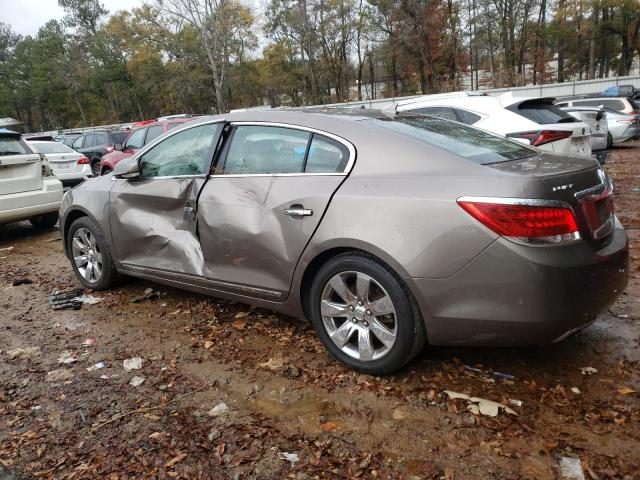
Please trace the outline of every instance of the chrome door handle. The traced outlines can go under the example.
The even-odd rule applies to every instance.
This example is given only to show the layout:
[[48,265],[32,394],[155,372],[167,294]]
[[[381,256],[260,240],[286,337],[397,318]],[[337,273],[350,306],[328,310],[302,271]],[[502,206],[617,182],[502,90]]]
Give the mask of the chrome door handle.
[[313,214],[313,210],[309,209],[299,208],[289,208],[284,210],[284,214],[293,217],[297,217],[310,216]]

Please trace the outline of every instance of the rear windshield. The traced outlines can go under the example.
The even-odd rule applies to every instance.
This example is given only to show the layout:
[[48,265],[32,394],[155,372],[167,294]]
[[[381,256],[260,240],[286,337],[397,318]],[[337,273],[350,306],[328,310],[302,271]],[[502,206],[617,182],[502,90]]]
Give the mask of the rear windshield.
[[539,124],[570,123],[580,121],[559,108],[558,106],[546,103],[535,102],[523,102],[509,109],[526,118]]
[[75,153],[75,151],[64,144],[55,142],[49,143],[34,143],[33,145],[36,150],[40,152],[45,154],[66,153]]
[[0,156],[31,153],[23,144],[17,136],[0,135]]
[[116,143],[123,144],[126,138],[130,132],[126,131],[121,131],[117,132],[112,132],[111,135],[113,143],[116,144]]
[[373,122],[378,126],[408,136],[453,153],[480,165],[486,165],[525,158],[538,154],[535,150],[518,143],[490,133],[455,122],[449,121],[434,117],[418,116],[400,116],[393,120],[372,119],[367,121]]

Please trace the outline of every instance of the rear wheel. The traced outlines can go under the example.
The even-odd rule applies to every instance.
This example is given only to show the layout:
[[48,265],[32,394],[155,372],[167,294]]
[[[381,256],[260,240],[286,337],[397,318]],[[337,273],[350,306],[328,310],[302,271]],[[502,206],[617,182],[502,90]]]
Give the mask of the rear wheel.
[[88,217],[81,217],[72,223],[67,236],[67,248],[70,255],[72,266],[77,277],[84,286],[96,290],[103,290],[109,288],[117,283],[118,275],[105,238],[98,226]]
[[92,173],[93,177],[97,177],[100,176],[100,159],[93,159],[91,165]]
[[607,136],[607,144],[606,148],[609,149],[612,147],[613,142],[611,133],[608,133]]
[[423,324],[414,299],[399,277],[387,266],[374,257],[354,252],[340,255],[328,261],[320,270],[312,283],[310,291],[311,318],[319,338],[330,353],[343,364],[360,371],[371,374],[386,374],[399,369],[418,353],[424,345],[426,337]]
[[48,229],[53,227],[57,223],[58,219],[58,213],[56,212],[49,213],[40,215],[30,218],[30,222],[35,228],[42,229]]

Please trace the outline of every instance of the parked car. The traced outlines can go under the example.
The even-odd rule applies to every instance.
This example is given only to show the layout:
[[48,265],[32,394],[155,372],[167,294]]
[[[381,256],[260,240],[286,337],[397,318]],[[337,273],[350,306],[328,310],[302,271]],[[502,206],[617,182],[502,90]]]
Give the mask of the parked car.
[[79,133],[65,133],[63,134],[57,135],[54,139],[54,140],[67,146],[71,147],[73,143],[81,134]]
[[607,114],[608,130],[609,133],[608,138],[609,145],[637,139],[640,139],[640,114],[626,114],[604,108]]
[[50,228],[57,222],[63,194],[62,184],[52,173],[47,161],[39,154],[33,151],[27,142],[22,139],[20,134],[0,127],[0,224],[4,224],[24,220],[29,220],[35,228]]
[[592,153],[602,166],[605,164],[607,156],[607,148],[609,148],[607,115],[604,108],[594,107],[562,107],[561,109],[589,126],[591,135],[591,147]]
[[29,143],[35,151],[44,154],[48,161],[53,172],[64,186],[74,186],[80,183],[92,175],[89,159],[84,155],[61,143],[54,141],[30,141]]
[[623,113],[632,114],[640,114],[640,105],[633,99],[626,97],[620,97],[602,96],[600,97],[576,98],[564,98],[558,99],[557,105],[561,107],[570,106],[581,106],[604,107],[608,109]]
[[463,124],[421,115],[399,114],[393,118],[374,111],[355,116],[283,111],[250,111],[198,119],[175,129],[116,165],[113,175],[93,178],[66,193],[60,215],[65,251],[81,284],[99,291],[116,285],[118,274],[126,274],[311,319],[325,348],[346,365],[375,375],[394,371],[409,361],[425,344],[506,345],[555,342],[588,325],[623,292],[627,282],[628,240],[613,211],[611,182],[594,159],[550,154]]
[[72,144],[73,149],[87,157],[89,160],[93,176],[100,176],[100,162],[103,156],[114,151],[114,146],[118,144],[122,145],[125,141],[130,132],[119,130],[93,130],[81,134]]
[[520,98],[509,96],[494,97],[476,92],[455,92],[443,94],[422,96],[398,102],[392,109],[398,112],[410,112],[431,115],[459,122],[512,138],[525,144],[534,146],[550,152],[586,156],[591,156],[591,144],[589,127],[555,106],[553,98]]
[[618,85],[609,87],[601,92],[601,96],[615,96],[613,97],[624,96],[633,99],[640,99],[640,90],[635,88],[635,86],[631,85]]
[[143,125],[133,130],[128,137],[124,144],[114,145],[114,150],[103,157],[100,163],[100,174],[103,175],[110,173],[118,162],[133,155],[135,152],[169,130],[193,119],[192,118],[182,117],[169,121],[139,122]]

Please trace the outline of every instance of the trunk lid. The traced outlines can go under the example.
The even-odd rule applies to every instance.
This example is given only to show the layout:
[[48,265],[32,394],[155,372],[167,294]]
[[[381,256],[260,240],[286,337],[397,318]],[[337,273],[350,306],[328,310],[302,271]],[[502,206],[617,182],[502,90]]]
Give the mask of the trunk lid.
[[39,154],[21,154],[19,155],[6,155],[0,156],[0,195],[6,195],[42,189],[42,173],[41,160]]
[[549,154],[541,154],[529,158],[496,164],[487,166],[508,173],[531,176],[538,180],[545,186],[548,193],[546,199],[564,202],[572,208],[578,222],[582,238],[595,248],[600,248],[606,244],[613,229],[614,221],[614,215],[611,184],[605,173],[594,159],[579,157],[564,156]]

